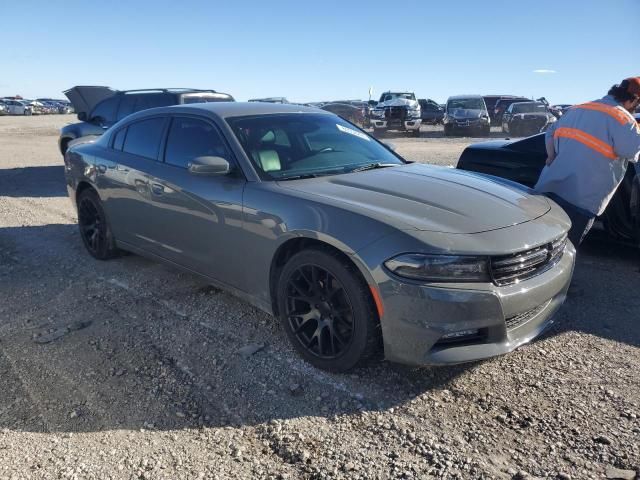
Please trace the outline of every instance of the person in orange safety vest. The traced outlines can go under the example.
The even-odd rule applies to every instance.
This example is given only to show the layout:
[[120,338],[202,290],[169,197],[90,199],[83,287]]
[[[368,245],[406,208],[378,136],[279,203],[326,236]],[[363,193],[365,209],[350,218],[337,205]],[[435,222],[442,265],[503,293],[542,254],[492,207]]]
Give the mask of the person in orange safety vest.
[[546,131],[545,141],[548,159],[538,181],[534,188],[554,200],[565,210],[573,223],[568,236],[577,248],[593,225],[595,217],[603,213],[625,175],[629,162],[638,162],[640,151],[640,129],[632,114],[640,104],[640,77],[626,78],[618,85],[614,85],[602,99],[572,107]]

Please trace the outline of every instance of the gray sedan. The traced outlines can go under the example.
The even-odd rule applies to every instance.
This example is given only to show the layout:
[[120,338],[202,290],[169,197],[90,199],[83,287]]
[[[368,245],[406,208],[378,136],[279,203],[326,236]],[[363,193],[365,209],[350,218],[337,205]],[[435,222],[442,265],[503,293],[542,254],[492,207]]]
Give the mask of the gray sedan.
[[344,371],[383,354],[389,360],[417,365],[459,363],[506,353],[536,337],[550,322],[564,300],[574,266],[575,250],[566,237],[570,222],[558,205],[514,183],[467,172],[407,162],[368,134],[333,114],[299,106],[258,103],[219,103],[184,105],[147,110],[122,119],[94,143],[72,146],[65,156],[67,190],[77,209],[81,236],[90,255],[105,261],[124,250],[162,261],[196,274],[278,317],[295,349],[312,365],[332,371]]

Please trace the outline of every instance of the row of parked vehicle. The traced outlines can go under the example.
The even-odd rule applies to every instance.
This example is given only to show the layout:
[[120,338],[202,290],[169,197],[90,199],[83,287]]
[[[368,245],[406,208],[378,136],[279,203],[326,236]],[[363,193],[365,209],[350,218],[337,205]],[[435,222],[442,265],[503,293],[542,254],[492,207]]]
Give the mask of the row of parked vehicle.
[[[488,136],[492,125],[501,125],[505,133],[514,136],[525,136],[543,131],[560,116],[567,105],[551,107],[544,98],[533,101],[525,97],[507,96],[458,95],[450,97],[444,105],[430,99],[418,99],[413,91],[387,91],[382,93],[378,101],[346,100],[307,103],[303,105],[322,109],[334,113],[356,125],[382,133],[389,130],[402,131],[419,137],[421,124],[443,124],[445,135],[473,135]],[[64,127],[60,139],[60,150],[64,154],[70,142],[82,137],[101,135],[103,131],[129,114],[149,108],[179,104],[205,102],[234,101],[233,96],[213,90],[181,89],[154,89],[118,91],[102,86],[78,86],[64,92],[70,101],[65,108],[74,108],[82,122]],[[252,98],[249,102],[280,104],[293,104],[285,97]],[[38,99],[43,102],[52,101],[47,99]]]
[[55,114],[69,114],[74,112],[73,108],[70,102],[66,100],[62,100],[46,98],[39,98],[35,100],[31,100],[18,97],[5,97],[0,99],[0,115],[32,115]]
[[[536,100],[510,95],[460,95],[450,97],[445,104],[439,104],[431,99],[420,99],[411,91],[388,91],[383,93],[378,101],[372,100],[368,101],[356,100],[311,103],[306,105],[314,106],[331,111],[354,123],[364,127],[372,127],[374,131],[399,130],[419,136],[421,124],[437,125],[443,123],[445,135],[475,135],[488,136],[491,126],[501,126],[504,133],[515,136],[525,136],[544,131],[551,123],[555,122],[570,105],[560,105],[552,106],[543,98]],[[273,101],[273,99],[255,99],[251,101]]]

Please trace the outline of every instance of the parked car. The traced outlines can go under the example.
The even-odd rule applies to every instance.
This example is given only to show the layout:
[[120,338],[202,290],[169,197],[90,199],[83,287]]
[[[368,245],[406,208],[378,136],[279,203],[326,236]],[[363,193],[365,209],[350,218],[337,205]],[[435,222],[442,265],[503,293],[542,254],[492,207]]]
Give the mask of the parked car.
[[86,137],[94,138],[101,135],[108,128],[131,113],[155,107],[192,103],[235,101],[231,95],[210,90],[184,89],[155,89],[120,91],[113,90],[108,87],[96,86],[76,86],[64,92],[72,104],[80,122],[62,127],[59,142],[60,152],[64,155],[71,141]]
[[512,103],[507,109],[502,118],[502,131],[513,136],[529,136],[544,131],[548,126],[556,121],[556,117],[551,113],[546,105],[540,102],[530,102],[524,102]]
[[419,99],[418,101],[420,105],[421,115],[422,124],[429,124],[434,125],[441,124],[443,120],[444,116],[444,109],[439,104],[434,101],[430,99]]
[[445,114],[443,119],[445,136],[456,135],[474,135],[488,136],[490,133],[490,118],[483,97],[479,95],[460,95],[450,97],[447,102],[446,107]]
[[229,102],[173,106],[138,112],[117,123],[95,142],[71,146],[65,156],[65,174],[69,195],[77,207],[80,235],[89,253],[101,261],[116,256],[121,248],[186,269],[279,317],[291,342],[302,357],[318,368],[343,372],[376,356],[383,345],[386,359],[412,364],[445,364],[476,360],[506,353],[535,338],[550,322],[566,296],[576,253],[567,236],[570,220],[555,203],[509,183],[451,169],[406,162],[385,145],[331,113],[301,106]]
[[365,126],[365,107],[352,105],[345,103],[328,103],[319,108],[323,110],[329,111],[354,124],[362,128]]
[[371,125],[375,131],[379,132],[392,130],[396,130],[411,133],[415,136],[420,136],[421,114],[420,105],[413,92],[394,92],[388,91],[382,94],[379,101],[371,113]]
[[491,125],[501,125],[495,118],[495,107],[498,101],[502,99],[517,98],[513,95],[482,95],[489,114],[491,122]]
[[[492,141],[471,145],[464,150],[457,164],[458,169],[487,174],[503,178],[531,187],[535,185],[545,164],[546,153],[543,133],[516,141]],[[603,214],[599,217],[608,233],[613,237],[640,245],[640,165],[630,162],[625,177]],[[638,121],[640,116],[635,116]]]
[[8,110],[8,114],[13,115],[32,115],[33,111],[31,106],[26,102],[22,100],[14,99],[2,99]]
[[511,104],[521,102],[530,102],[531,99],[524,97],[519,97],[513,96],[509,97],[498,99],[493,110],[492,125],[502,125],[502,116],[506,110]]

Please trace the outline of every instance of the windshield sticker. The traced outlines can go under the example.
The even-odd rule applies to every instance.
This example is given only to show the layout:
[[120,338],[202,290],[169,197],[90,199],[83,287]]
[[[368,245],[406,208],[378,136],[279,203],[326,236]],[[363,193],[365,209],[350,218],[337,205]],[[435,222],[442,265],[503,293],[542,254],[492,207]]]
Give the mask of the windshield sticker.
[[341,131],[355,136],[363,139],[367,141],[370,141],[370,139],[365,133],[337,124],[336,123],[336,127]]

